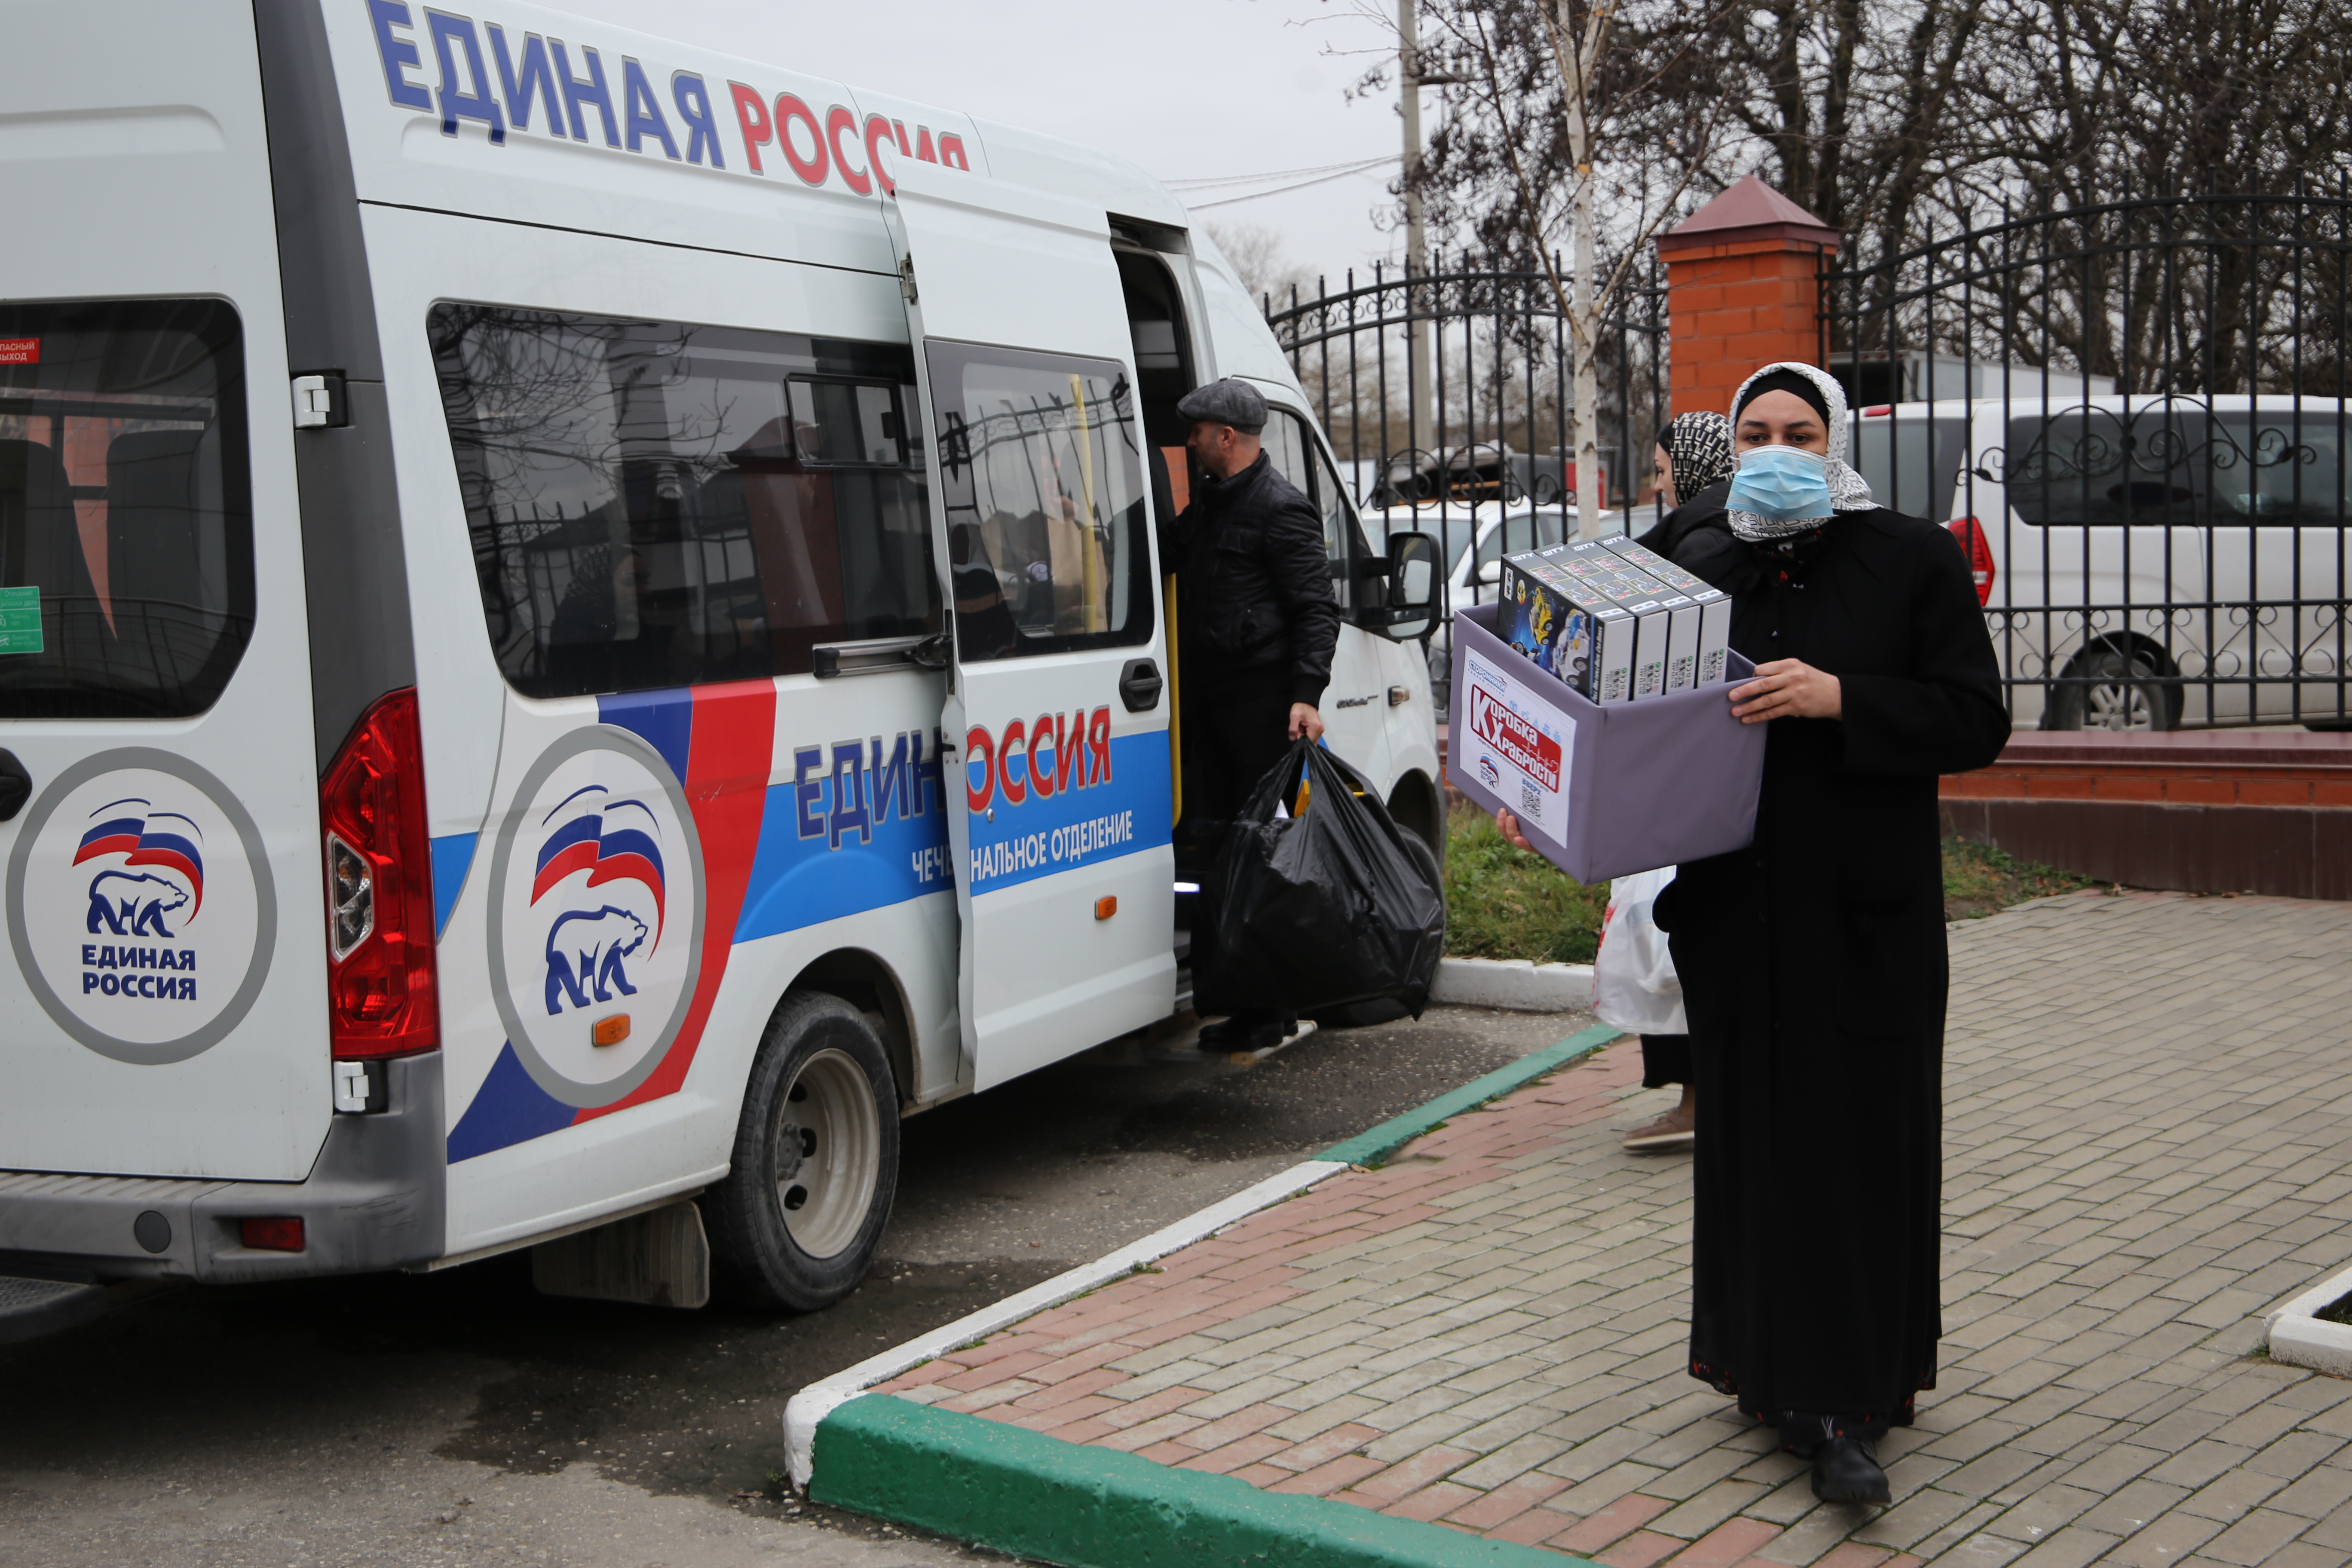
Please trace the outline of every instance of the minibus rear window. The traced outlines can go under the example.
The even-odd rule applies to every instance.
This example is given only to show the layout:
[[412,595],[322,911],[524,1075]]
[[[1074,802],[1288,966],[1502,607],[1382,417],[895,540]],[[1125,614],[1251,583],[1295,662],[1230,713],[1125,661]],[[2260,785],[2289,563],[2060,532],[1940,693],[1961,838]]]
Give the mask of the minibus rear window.
[[236,310],[216,299],[0,305],[0,718],[180,718],[205,710],[219,698],[250,637],[254,613],[252,531],[241,336]]
[[901,346],[471,304],[441,303],[428,322],[490,637],[505,678],[525,696],[558,698],[808,672],[816,645],[937,632],[942,613],[931,565],[919,449],[908,448],[898,410],[912,402],[910,351]]
[[1916,417],[1876,416],[1855,419],[1853,466],[1868,482],[1878,503],[1899,513],[1938,523],[1948,521],[1954,514],[1953,503],[1966,438],[1965,420],[1958,418],[1920,419]]
[[2008,427],[2006,488],[2009,504],[2025,522],[2041,525],[2336,526],[2352,520],[2352,483],[2340,457],[2352,416],[2342,405],[2306,400],[2299,415],[2292,408],[2209,412],[2202,405],[2157,401],[2132,410],[2076,407],[2053,415],[2013,418]]

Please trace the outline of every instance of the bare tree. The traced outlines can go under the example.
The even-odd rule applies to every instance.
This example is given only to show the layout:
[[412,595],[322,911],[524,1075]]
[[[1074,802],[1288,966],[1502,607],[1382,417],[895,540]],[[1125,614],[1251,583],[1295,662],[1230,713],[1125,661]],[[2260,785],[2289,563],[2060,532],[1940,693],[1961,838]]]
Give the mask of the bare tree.
[[[1579,470],[1591,465],[1591,333],[1654,234],[1750,169],[1843,234],[1840,266],[1850,280],[1832,315],[1832,352],[1971,351],[1977,359],[2025,366],[2047,363],[2133,384],[2286,385],[2339,374],[2327,338],[2352,274],[2352,254],[2315,243],[2276,198],[2352,184],[2352,37],[2337,0],[1420,0],[1421,55],[1444,110],[1416,181],[1434,235],[1486,247],[1496,267],[1542,274],[1571,325]],[[2005,279],[1998,311],[1936,311],[1937,290],[1962,275]],[[2210,252],[2193,277],[2176,277],[2144,258],[2191,239]],[[2031,216],[2037,227],[2003,238],[2000,219]],[[1382,0],[1353,0],[1366,19],[1381,20]],[[2020,260],[2019,244],[2048,252],[2047,266]],[[1354,90],[1379,89],[1392,73],[1374,70]]]
[[[1572,384],[1569,426],[1577,466],[1580,534],[1596,531],[1600,504],[1598,430],[1600,327],[1660,227],[1675,215],[1691,182],[1713,167],[1723,114],[1711,107],[1695,114],[1675,78],[1688,68],[1693,46],[1710,37],[1715,15],[1687,0],[1423,0],[1419,37],[1419,77],[1442,93],[1444,114],[1416,174],[1433,227],[1478,241],[1498,266],[1532,271],[1545,281],[1566,324]],[[1386,66],[1366,75],[1357,90],[1375,90],[1389,79]],[[1367,5],[1361,14],[1381,21],[1381,12]]]
[[1230,224],[1209,221],[1202,225],[1217,247],[1233,264],[1245,290],[1261,301],[1271,298],[1279,308],[1294,288],[1304,289],[1315,281],[1311,273],[1286,255],[1280,234],[1255,224]]

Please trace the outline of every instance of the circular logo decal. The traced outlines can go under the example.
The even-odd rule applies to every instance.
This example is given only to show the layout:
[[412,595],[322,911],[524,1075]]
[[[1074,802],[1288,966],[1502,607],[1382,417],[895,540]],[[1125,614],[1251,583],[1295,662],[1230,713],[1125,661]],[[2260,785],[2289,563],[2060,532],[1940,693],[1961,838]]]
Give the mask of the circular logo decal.
[[217,1043],[242,1021],[259,994],[275,949],[277,912],[274,887],[258,832],[249,814],[215,776],[180,757],[150,748],[125,748],[87,758],[58,774],[25,818],[7,864],[5,893],[10,941],[21,973],[42,1008],[76,1041],[104,1056],[133,1065],[163,1065],[188,1059]]
[[491,865],[488,962],[494,1002],[520,1062],[538,1085],[559,1100],[583,1109],[612,1104],[637,1088],[661,1061],[681,1028],[699,973],[705,892],[700,845],[679,783],[659,752],[628,731],[599,727],[569,734],[543,753],[526,774],[497,837]]

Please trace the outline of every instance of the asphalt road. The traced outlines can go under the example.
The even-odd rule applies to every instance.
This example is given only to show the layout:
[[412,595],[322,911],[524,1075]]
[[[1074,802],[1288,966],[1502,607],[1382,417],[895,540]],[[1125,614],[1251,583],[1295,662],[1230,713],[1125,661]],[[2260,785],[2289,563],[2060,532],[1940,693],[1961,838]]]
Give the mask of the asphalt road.
[[266,1288],[132,1288],[108,1316],[62,1335],[0,1351],[0,1556],[8,1568],[448,1563],[887,1568],[1000,1559],[795,1501],[779,1484],[782,1405],[804,1384],[1153,1230],[1353,1133],[1591,1024],[1584,1015],[1528,1016],[1437,1007],[1418,1022],[1323,1033],[1250,1068],[1108,1047],[906,1122],[900,1195],[875,1270],[854,1296],[824,1313],[774,1321],[717,1309],[689,1312],[544,1298],[530,1288],[526,1253],[429,1276],[383,1276]]

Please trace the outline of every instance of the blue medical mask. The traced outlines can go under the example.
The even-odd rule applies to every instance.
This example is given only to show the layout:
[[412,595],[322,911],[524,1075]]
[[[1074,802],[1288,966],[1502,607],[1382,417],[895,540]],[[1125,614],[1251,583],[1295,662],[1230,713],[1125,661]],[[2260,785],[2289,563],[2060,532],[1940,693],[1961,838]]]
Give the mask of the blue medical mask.
[[1742,450],[1726,504],[1728,510],[1749,511],[1779,521],[1830,517],[1833,511],[1827,477],[1826,459],[1820,454],[1791,447],[1773,445]]

